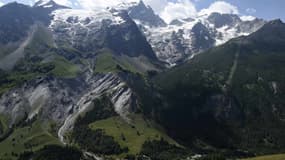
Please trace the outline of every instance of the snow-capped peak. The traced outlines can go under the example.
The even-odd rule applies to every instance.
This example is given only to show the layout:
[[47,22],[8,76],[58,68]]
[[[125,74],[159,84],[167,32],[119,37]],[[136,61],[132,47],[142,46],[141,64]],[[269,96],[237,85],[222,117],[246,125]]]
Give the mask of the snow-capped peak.
[[230,14],[212,13],[198,16],[194,18],[180,19],[175,19],[170,23],[165,26],[159,26],[153,27],[146,25],[141,20],[135,19],[135,21],[142,29],[157,56],[160,60],[165,62],[172,66],[178,63],[203,51],[214,46],[223,44],[231,39],[236,37],[248,35],[254,32],[261,27],[265,23],[263,20],[250,17],[240,17],[240,15],[234,14]]
[[119,11],[126,11],[133,20],[138,21],[139,21],[145,25],[152,27],[157,27],[166,26],[166,23],[157,15],[155,13],[151,7],[144,4],[144,3],[142,0],[138,2],[122,3],[114,7],[113,9]]

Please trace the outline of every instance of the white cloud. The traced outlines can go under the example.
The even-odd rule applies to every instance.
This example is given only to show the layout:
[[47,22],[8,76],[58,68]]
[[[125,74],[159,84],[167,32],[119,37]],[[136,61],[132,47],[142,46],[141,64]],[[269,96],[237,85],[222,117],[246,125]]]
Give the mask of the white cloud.
[[256,13],[257,12],[256,9],[252,8],[247,8],[246,11],[247,13],[252,14]]
[[55,2],[61,5],[70,6],[72,6],[72,2],[68,0],[54,0]]
[[257,18],[253,16],[242,16],[240,17],[242,21],[251,21]]
[[197,13],[195,6],[191,1],[187,0],[179,0],[176,2],[168,2],[164,9],[162,11],[159,15],[168,23],[175,19],[182,18],[184,18],[195,17]]
[[103,9],[109,7],[115,6],[121,3],[137,2],[139,0],[78,0],[78,2],[82,8],[87,9],[93,10],[96,9]]
[[0,1],[0,7],[4,5],[4,3]]
[[[165,20],[168,23],[174,19],[182,18],[197,17],[195,16],[200,15],[209,14],[215,12],[233,14],[239,14],[238,8],[235,6],[231,4],[224,1],[217,1],[213,3],[207,8],[203,9],[199,12],[197,12],[196,8],[194,3],[201,0],[178,0],[174,1],[166,0],[143,0],[145,4],[151,6],[155,13],[161,16],[161,18]],[[78,0],[73,3],[75,8],[76,7],[81,7],[81,8],[94,10],[95,9],[103,9],[109,7],[115,6],[121,3],[137,2],[140,0]],[[58,1],[70,1],[68,0],[55,0]],[[78,3],[78,6],[74,4]]]
[[217,1],[213,3],[208,7],[210,8],[202,9],[199,13],[199,15],[206,15],[210,14],[214,12],[216,12],[224,14],[239,14],[238,8],[235,6],[231,4],[224,1]]
[[31,7],[32,6],[34,5],[34,1],[33,0],[29,0],[28,3]]
[[[77,2],[82,8],[87,9],[92,9],[90,10],[97,9],[103,9],[109,7],[115,6],[121,3],[139,2],[139,0],[77,0]],[[161,12],[165,7],[168,3],[168,1],[166,0],[143,0],[145,4],[151,6],[151,7],[157,14]]]
[[78,7],[79,6],[78,2],[73,2],[73,6]]
[[[151,7],[155,12],[155,13],[160,15],[164,20],[168,22],[174,19],[179,18],[187,18],[196,15],[196,9],[193,3],[189,0],[179,0],[176,2],[168,2],[168,0],[143,0],[145,4],[151,6]],[[92,10],[97,9],[103,9],[109,7],[115,6],[121,3],[138,2],[140,1],[138,0],[77,0],[78,4],[83,8]]]
[[[138,0],[77,0],[78,5],[85,9],[103,9],[109,7],[115,6],[121,3],[138,2],[140,1]],[[165,7],[168,3],[168,1],[166,0],[143,0],[145,4],[151,6],[151,7],[156,13],[160,13]]]

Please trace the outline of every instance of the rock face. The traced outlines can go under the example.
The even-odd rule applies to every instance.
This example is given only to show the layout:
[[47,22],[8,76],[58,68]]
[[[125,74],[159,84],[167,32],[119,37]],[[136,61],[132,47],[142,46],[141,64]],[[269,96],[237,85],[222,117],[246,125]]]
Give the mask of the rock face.
[[[110,50],[112,54],[126,58],[125,62],[119,62],[125,65],[132,59],[137,59],[133,64],[141,67],[141,63],[145,68],[149,68],[146,64],[138,61],[158,61],[150,45],[135,23],[125,10],[107,9],[99,11],[88,11],[71,9],[57,4],[53,1],[39,1],[32,7],[16,3],[12,3],[0,8],[0,36],[1,34],[0,43],[3,48],[13,48],[5,52],[1,52],[0,67],[4,72],[8,70],[12,72],[25,71],[27,73],[34,72],[29,64],[40,66],[49,64],[48,70],[59,64],[61,65],[72,64],[81,69],[80,73],[76,76],[72,78],[65,78],[60,76],[50,75],[41,75],[26,82],[17,84],[14,88],[6,92],[1,96],[0,105],[0,112],[10,116],[11,117],[10,126],[24,120],[32,119],[36,116],[44,120],[52,120],[60,124],[64,124],[59,133],[62,140],[64,132],[72,128],[73,123],[79,114],[87,110],[93,100],[107,94],[114,105],[114,110],[128,122],[128,114],[135,110],[137,106],[136,98],[133,91],[127,85],[116,73],[93,73],[94,67],[90,63],[94,65],[98,54],[102,50]],[[151,11],[151,9],[141,4],[138,7]],[[105,63],[112,63],[120,58],[112,61],[112,58]],[[117,69],[123,70],[121,66],[117,65]],[[20,66],[16,71],[15,65]],[[60,61],[54,61],[60,57]],[[18,21],[13,21],[13,19],[18,19]],[[33,32],[37,32],[36,36]]]
[[63,142],[63,136],[66,131],[72,128],[72,126],[78,116],[83,113],[89,110],[94,99],[99,98],[104,95],[108,96],[114,105],[114,110],[128,122],[128,115],[137,109],[135,96],[132,91],[121,79],[117,74],[109,74],[95,75],[89,74],[73,79],[61,79],[49,77],[47,78],[39,78],[30,82],[25,83],[23,86],[16,88],[4,94],[0,100],[0,112],[11,116],[10,126],[16,124],[20,121],[32,119],[36,116],[41,119],[48,120],[52,120],[63,125],[59,131],[60,138]]
[[[50,23],[51,18],[49,15],[53,10],[59,9],[68,8],[57,4],[52,0],[45,3],[41,1],[40,1],[32,7],[26,5],[20,4],[16,2],[10,3],[0,8],[0,43],[3,44],[20,41],[26,37],[31,26],[38,22],[42,23],[46,25]],[[43,3],[43,5],[39,5],[38,3]],[[48,7],[43,6],[46,4]]]
[[133,20],[138,21],[144,24],[145,25],[152,27],[165,27],[167,24],[157,15],[154,12],[150,6],[146,6],[143,2],[143,1],[138,2],[140,3],[135,2],[131,3],[124,3],[120,4],[116,7],[114,9],[121,11],[123,10],[127,11],[129,15]]
[[1,60],[0,58],[0,69],[4,70],[8,70],[8,71],[13,69],[17,62],[22,58],[24,58],[24,51],[25,49],[32,40],[34,35],[34,33],[37,27],[36,26],[32,26],[29,34],[28,34],[26,39],[22,41],[16,49],[9,54],[4,56]]
[[73,110],[71,112],[68,116],[64,118],[64,122],[58,131],[58,135],[61,141],[65,144],[64,136],[66,132],[72,129],[73,125],[78,117],[83,113],[90,110],[90,107],[92,107],[92,101],[97,98],[99,98],[104,95],[107,95],[110,99],[114,106],[114,110],[127,122],[131,120],[127,117],[131,113],[136,109],[136,99],[131,89],[127,87],[125,83],[116,75],[110,74],[100,75],[94,77],[88,77],[87,80],[90,85],[89,90],[82,95],[75,104],[72,105]]
[[20,41],[26,37],[30,28],[36,21],[40,21],[44,23],[48,23],[49,19],[48,15],[38,10],[28,6],[14,2],[1,7],[0,12],[0,43],[2,44],[6,44]]

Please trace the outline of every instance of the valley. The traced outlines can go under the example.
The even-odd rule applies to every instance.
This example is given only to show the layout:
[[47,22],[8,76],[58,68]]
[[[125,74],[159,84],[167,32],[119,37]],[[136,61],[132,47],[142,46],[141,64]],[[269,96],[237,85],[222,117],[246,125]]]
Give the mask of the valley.
[[52,0],[39,0],[33,6],[15,2],[6,4],[0,7],[0,160],[153,160],[279,160],[284,159],[285,145],[285,46],[285,24],[281,19],[269,20],[258,18],[246,18],[240,13],[207,12],[186,18],[177,18],[168,22],[150,6],[143,1],[115,4],[105,8],[90,10],[77,7],[73,8],[62,5]]

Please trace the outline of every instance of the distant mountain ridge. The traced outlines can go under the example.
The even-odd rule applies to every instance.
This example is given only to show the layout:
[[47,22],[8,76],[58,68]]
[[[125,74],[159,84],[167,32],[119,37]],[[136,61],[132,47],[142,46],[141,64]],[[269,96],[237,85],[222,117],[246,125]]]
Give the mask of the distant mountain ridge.
[[[256,19],[252,21],[241,21],[237,15],[223,15],[218,13],[214,13],[207,17],[201,17],[195,20],[191,21],[181,21],[177,24],[172,23],[166,27],[158,28],[149,28],[143,29],[148,40],[153,47],[156,53],[160,60],[167,62],[171,65],[175,64],[188,59],[197,54],[210,48],[224,43],[233,38],[244,35],[247,35],[259,29],[265,22],[260,19]],[[222,23],[217,21],[224,21],[223,24],[215,25],[215,23]],[[220,18],[214,18],[214,16],[220,16]],[[236,21],[232,21],[233,16]],[[197,25],[200,26],[197,29]],[[200,27],[203,25],[205,27]]]
[[[190,18],[182,20],[174,20],[170,24],[166,24],[150,7],[145,5],[142,0],[141,2],[125,3],[119,4],[118,6],[112,8],[120,12],[126,11],[130,18],[135,21],[154,51],[157,58],[161,61],[166,63],[170,66],[178,64],[194,56],[199,53],[217,45],[223,44],[232,38],[244,35],[248,35],[258,29],[266,22],[260,19],[256,19],[252,21],[243,21],[236,15],[214,13],[194,19]],[[32,10],[45,10],[46,19],[50,18],[47,13],[50,13],[58,9],[67,9],[69,8],[57,4],[53,1],[47,1],[43,0],[35,3]],[[38,13],[32,13],[36,15]]]

